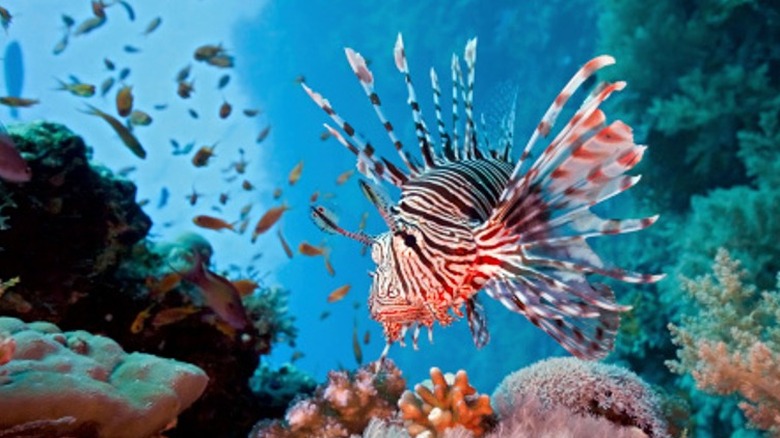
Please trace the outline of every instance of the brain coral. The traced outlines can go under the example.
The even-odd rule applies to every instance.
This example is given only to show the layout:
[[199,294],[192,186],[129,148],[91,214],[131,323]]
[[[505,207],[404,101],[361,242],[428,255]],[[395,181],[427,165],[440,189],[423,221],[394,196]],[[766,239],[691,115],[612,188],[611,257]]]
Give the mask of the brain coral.
[[[0,437],[10,431],[12,436],[40,436],[28,434],[30,430],[47,430],[48,436],[60,436],[134,438],[152,437],[173,426],[179,413],[192,404],[205,389],[208,379],[201,369],[185,363],[140,353],[125,353],[120,346],[109,338],[92,335],[84,331],[62,332],[53,324],[42,322],[26,324],[16,318],[0,317],[0,332],[11,338],[16,346],[10,361],[0,366]],[[14,435],[17,431],[27,433],[23,435]]]

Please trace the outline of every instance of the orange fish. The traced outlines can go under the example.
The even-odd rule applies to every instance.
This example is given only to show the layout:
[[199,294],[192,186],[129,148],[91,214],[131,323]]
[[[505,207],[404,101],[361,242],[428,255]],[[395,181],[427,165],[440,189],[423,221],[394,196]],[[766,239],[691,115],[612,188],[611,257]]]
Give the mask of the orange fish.
[[312,245],[305,241],[302,241],[298,247],[298,251],[302,254],[308,256],[318,256],[322,255],[326,253],[326,246],[322,245],[323,246],[316,246]]
[[144,159],[146,155],[146,152],[138,140],[125,125],[114,117],[90,105],[87,105],[88,109],[85,113],[97,116],[106,121],[115,131],[128,149],[138,157]]
[[258,221],[254,230],[251,241],[254,243],[259,235],[265,232],[273,226],[281,217],[285,211],[289,209],[286,203],[279,206],[273,207],[266,212]]
[[183,320],[189,316],[200,311],[201,310],[192,305],[164,309],[154,315],[152,322],[153,328],[158,328],[178,322]]
[[117,113],[122,117],[126,117],[130,115],[132,111],[134,98],[132,92],[132,87],[125,85],[117,92],[116,99],[116,103]]
[[284,251],[288,258],[293,258],[293,252],[283,235],[282,232],[281,228],[277,228],[277,234]]
[[133,321],[130,327],[130,332],[133,334],[138,334],[143,330],[145,321],[151,316],[151,309],[157,304],[153,302],[153,304],[139,312]]
[[354,170],[351,169],[344,172],[337,177],[336,184],[338,185],[342,185],[347,182],[350,177],[354,174]]
[[329,255],[325,253],[324,260],[325,266],[327,271],[330,276],[335,276],[335,271],[330,261]]
[[158,279],[151,277],[147,277],[146,284],[147,288],[149,288],[149,295],[156,298],[160,298],[170,291],[178,287],[181,281],[181,275],[175,272],[171,272]]
[[189,98],[194,91],[194,81],[187,82],[183,80],[179,80],[177,88],[177,93],[181,98],[185,99]]
[[219,110],[219,117],[222,119],[226,119],[231,114],[232,110],[232,106],[226,101],[224,101]]
[[290,172],[288,177],[288,181],[291,186],[295,184],[300,178],[302,173],[303,165],[303,161],[300,161]]
[[214,150],[216,146],[216,142],[213,146],[202,146],[195,154],[192,159],[192,162],[195,167],[205,167],[208,163],[209,159],[214,155]]
[[213,230],[220,231],[224,229],[228,229],[235,232],[233,225],[219,218],[214,217],[206,215],[198,215],[193,218],[193,223],[198,226],[204,228]]
[[352,285],[347,284],[342,286],[341,286],[330,293],[327,298],[327,303],[333,303],[339,301],[344,298],[349,291]]
[[244,297],[252,294],[258,287],[258,283],[250,279],[242,279],[238,280],[231,281],[232,284],[238,292],[241,297]]
[[310,203],[315,203],[317,200],[319,196],[319,191],[314,191],[310,197]]

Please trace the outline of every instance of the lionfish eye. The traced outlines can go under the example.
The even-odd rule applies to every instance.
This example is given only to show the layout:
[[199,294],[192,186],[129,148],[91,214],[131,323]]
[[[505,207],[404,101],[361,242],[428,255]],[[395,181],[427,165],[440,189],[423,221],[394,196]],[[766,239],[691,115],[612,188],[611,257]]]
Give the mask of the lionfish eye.
[[416,244],[416,238],[414,235],[410,234],[405,234],[404,237],[404,242],[407,247],[414,247]]

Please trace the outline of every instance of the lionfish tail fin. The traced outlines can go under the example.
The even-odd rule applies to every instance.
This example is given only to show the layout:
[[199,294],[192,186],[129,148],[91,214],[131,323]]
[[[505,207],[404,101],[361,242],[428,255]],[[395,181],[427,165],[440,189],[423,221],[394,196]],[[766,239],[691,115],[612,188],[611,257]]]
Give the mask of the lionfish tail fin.
[[613,348],[619,324],[619,312],[630,309],[617,305],[612,290],[602,284],[591,285],[584,281],[572,282],[571,287],[582,289],[584,295],[593,295],[602,305],[593,304],[578,298],[557,293],[542,281],[495,278],[486,283],[485,289],[489,296],[499,301],[511,311],[522,314],[533,324],[549,335],[564,348],[576,357],[586,360],[596,360],[604,358]]

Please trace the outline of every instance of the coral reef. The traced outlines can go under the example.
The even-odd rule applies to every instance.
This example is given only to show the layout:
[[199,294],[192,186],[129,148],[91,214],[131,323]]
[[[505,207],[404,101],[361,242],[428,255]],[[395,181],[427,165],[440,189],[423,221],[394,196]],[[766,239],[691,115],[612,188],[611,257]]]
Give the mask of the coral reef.
[[197,399],[205,389],[208,379],[203,371],[192,365],[141,353],[126,353],[117,343],[105,337],[92,335],[84,331],[62,332],[53,324],[41,322],[26,324],[16,318],[0,317],[0,331],[10,335],[16,346],[10,361],[0,367],[0,431],[7,429],[26,432],[43,426],[54,427],[52,420],[62,420],[56,426],[56,436],[98,437],[103,436],[137,438],[154,436],[176,424],[176,417]]
[[267,409],[275,408],[279,410],[275,416],[281,417],[289,404],[296,396],[300,397],[313,393],[316,387],[316,382],[308,375],[297,369],[293,364],[287,363],[274,370],[268,363],[262,362],[250,380],[249,384],[252,391],[257,397],[262,405]]
[[413,437],[425,437],[432,438],[442,436],[445,430],[455,428],[459,426],[471,432],[473,436],[477,437],[481,436],[495,424],[495,420],[489,397],[485,395],[479,395],[474,387],[469,384],[467,372],[460,370],[455,375],[442,373],[440,369],[435,367],[430,370],[431,380],[415,386],[414,393],[408,390],[403,393],[398,403],[402,416],[405,421],[408,433]]
[[678,347],[677,360],[667,362],[670,369],[679,374],[692,373],[699,389],[724,395],[738,393],[742,399],[739,405],[754,426],[776,434],[780,432],[780,355],[780,328],[776,323],[780,315],[780,276],[777,290],[761,292],[754,286],[745,285],[745,279],[748,274],[740,268],[740,263],[730,258],[727,250],[721,249],[717,254],[713,268],[715,276],[707,275],[694,280],[682,279],[686,292],[696,301],[698,312],[684,317],[679,325],[670,324],[669,328]]
[[254,438],[314,437],[323,438],[347,437],[351,434],[361,434],[372,418],[387,419],[394,417],[397,412],[395,405],[405,388],[405,382],[400,372],[390,360],[384,360],[380,364],[370,363],[351,373],[344,371],[330,371],[327,384],[317,388],[313,397],[299,400],[287,410],[284,423],[277,421],[270,422],[264,421],[257,424],[250,435]]
[[536,399],[547,409],[562,407],[574,414],[601,417],[617,425],[625,427],[636,427],[651,437],[668,437],[667,426],[660,409],[660,400],[652,390],[634,373],[616,366],[584,361],[574,358],[551,358],[506,376],[491,397],[500,419],[513,417],[515,408],[520,410],[528,397]]
[[226,324],[206,302],[201,291],[181,278],[170,265],[168,250],[176,248],[212,252],[208,242],[201,238],[167,244],[150,242],[145,237],[151,223],[135,200],[135,187],[132,182],[116,177],[111,171],[89,165],[89,150],[82,139],[63,126],[44,122],[9,127],[9,131],[32,170],[32,180],[22,185],[0,182],[0,203],[3,217],[0,229],[0,280],[0,313],[29,320],[45,320],[56,324],[64,330],[82,330],[110,337],[126,349],[170,358],[194,364],[206,371],[211,380],[203,396],[180,417],[176,429],[167,432],[169,436],[190,436],[200,433],[216,436],[225,431],[216,418],[231,422],[236,434],[247,433],[259,416],[267,417],[278,413],[278,408],[265,410],[247,385],[259,362],[259,355],[268,353],[276,342],[294,343],[296,332],[286,307],[287,291],[264,288],[245,298],[245,307],[251,326],[241,333]]

